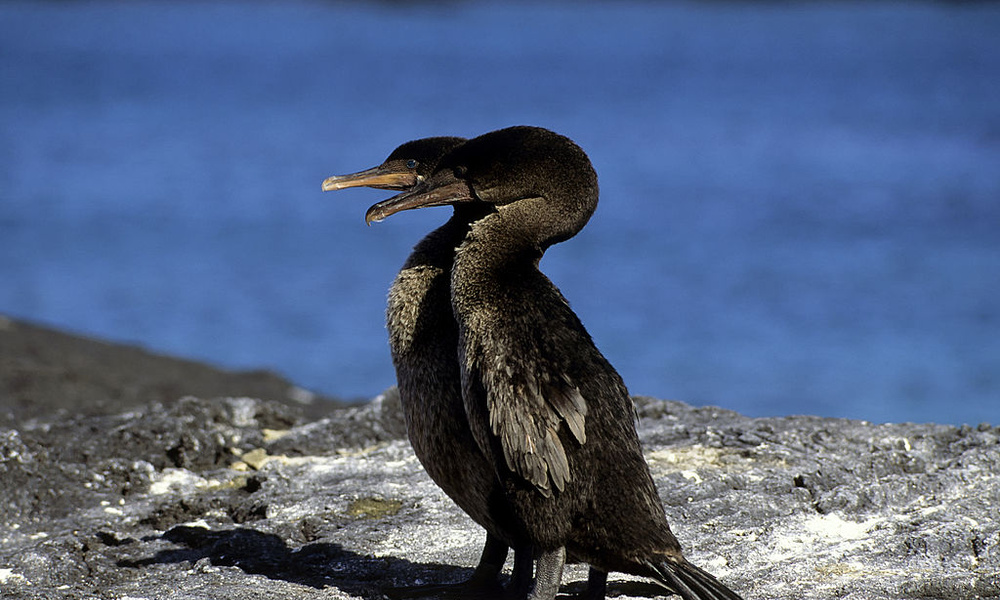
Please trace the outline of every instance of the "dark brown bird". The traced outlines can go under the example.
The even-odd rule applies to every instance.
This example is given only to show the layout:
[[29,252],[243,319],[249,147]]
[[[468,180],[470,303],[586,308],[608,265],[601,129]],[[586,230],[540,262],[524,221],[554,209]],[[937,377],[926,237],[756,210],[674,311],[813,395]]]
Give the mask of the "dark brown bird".
[[[532,560],[530,547],[518,547],[520,540],[506,528],[513,517],[491,466],[472,437],[461,396],[461,375],[457,360],[458,332],[450,302],[450,277],[456,248],[466,236],[470,222],[480,216],[478,208],[457,206],[451,218],[417,244],[390,288],[387,317],[390,345],[407,431],[413,450],[432,479],[474,520],[488,531],[481,560],[469,581],[457,585],[423,586],[400,591],[406,596],[447,592],[472,594],[495,589],[510,547],[515,548],[515,568],[509,591],[524,593],[530,588]],[[408,191],[432,172],[442,156],[466,140],[455,137],[436,137],[410,141],[395,149],[381,165],[355,174],[330,177],[322,184],[325,191],[361,186]]]
[[634,408],[622,379],[600,352],[560,291],[537,268],[546,248],[574,236],[587,222],[598,204],[597,177],[586,154],[571,140],[542,128],[514,127],[482,135],[456,147],[440,160],[435,172],[415,188],[370,207],[365,220],[380,220],[398,211],[428,206],[451,205],[474,216],[454,254],[451,278],[451,303],[458,326],[458,345],[464,406],[475,443],[492,466],[514,518],[506,529],[527,537],[538,559],[531,600],[550,600],[556,596],[567,554],[596,568],[600,584],[609,570],[649,577],[688,600],[736,600],[741,598],[709,574],[688,562],[668,525],[634,427]]

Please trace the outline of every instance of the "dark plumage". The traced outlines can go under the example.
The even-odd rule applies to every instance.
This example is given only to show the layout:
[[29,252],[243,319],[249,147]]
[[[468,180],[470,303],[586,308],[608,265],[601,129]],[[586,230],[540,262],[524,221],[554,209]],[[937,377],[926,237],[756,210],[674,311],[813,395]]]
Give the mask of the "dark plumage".
[[[633,406],[624,383],[596,346],[557,288],[538,269],[539,260],[549,246],[572,237],[587,223],[598,202],[597,176],[584,152],[569,139],[536,127],[513,127],[480,136],[456,147],[441,160],[435,172],[413,189],[372,207],[365,218],[375,221],[405,209],[448,204],[475,216],[455,253],[451,279],[451,300],[458,331],[459,361],[464,405],[474,442],[493,468],[514,518],[509,530],[521,531],[535,548],[538,572],[530,598],[538,600],[555,598],[567,553],[602,572],[617,571],[649,577],[688,600],[739,599],[738,595],[686,560],[668,525],[635,430]],[[603,577],[597,583],[603,593]]]
[[[512,517],[492,468],[472,437],[461,396],[461,377],[457,359],[458,331],[450,303],[450,278],[455,250],[467,233],[469,224],[481,211],[459,207],[447,222],[420,241],[406,261],[390,288],[387,317],[390,344],[408,435],[415,453],[430,476],[466,513],[487,530],[487,540],[480,563],[471,579],[459,588],[466,592],[495,586],[510,547],[515,547],[515,572],[512,590],[528,590],[531,578],[531,552],[506,528]],[[324,191],[362,186],[390,189],[410,189],[432,172],[441,156],[466,140],[454,137],[436,137],[407,142],[392,152],[381,165],[358,173],[328,178],[323,185]],[[446,591],[449,586],[428,586],[407,591],[414,594]]]

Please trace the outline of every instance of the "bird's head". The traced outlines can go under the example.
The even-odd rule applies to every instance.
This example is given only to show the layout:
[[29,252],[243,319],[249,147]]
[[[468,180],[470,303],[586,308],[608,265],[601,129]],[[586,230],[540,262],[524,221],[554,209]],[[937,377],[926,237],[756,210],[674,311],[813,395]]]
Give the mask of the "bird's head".
[[539,127],[516,126],[484,134],[455,147],[441,158],[435,171],[411,189],[372,206],[366,214],[366,222],[378,221],[403,210],[442,205],[489,207],[492,212],[510,215],[523,232],[533,236],[534,242],[543,247],[571,237],[584,226],[596,207],[598,196],[597,176],[586,154],[570,139]]
[[397,191],[409,190],[421,182],[434,171],[438,163],[443,156],[464,142],[465,138],[453,137],[431,137],[406,142],[397,148],[378,166],[352,174],[332,176],[323,181],[322,187],[323,191],[332,191],[354,187],[367,187]]

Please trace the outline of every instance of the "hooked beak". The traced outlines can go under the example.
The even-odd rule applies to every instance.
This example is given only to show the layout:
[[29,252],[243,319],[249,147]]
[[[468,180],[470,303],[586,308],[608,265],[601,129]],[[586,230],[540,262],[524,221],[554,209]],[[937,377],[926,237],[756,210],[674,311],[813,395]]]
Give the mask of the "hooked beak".
[[392,190],[405,190],[409,189],[418,183],[418,176],[412,169],[396,170],[385,165],[381,165],[370,169],[351,174],[334,176],[329,177],[323,181],[322,191],[332,191],[354,187],[368,187]]
[[378,222],[398,212],[425,207],[451,205],[459,203],[476,201],[477,199],[470,185],[464,180],[456,178],[453,174],[445,172],[420,183],[412,189],[375,204],[368,209],[365,216],[366,223]]

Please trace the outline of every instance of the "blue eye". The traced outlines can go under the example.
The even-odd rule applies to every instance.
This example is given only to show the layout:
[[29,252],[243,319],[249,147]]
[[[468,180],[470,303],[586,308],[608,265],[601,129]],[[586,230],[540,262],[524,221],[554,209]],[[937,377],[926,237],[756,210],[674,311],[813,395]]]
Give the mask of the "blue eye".
[[417,164],[417,161],[413,159],[409,159],[406,164],[407,168],[412,169],[416,168]]

